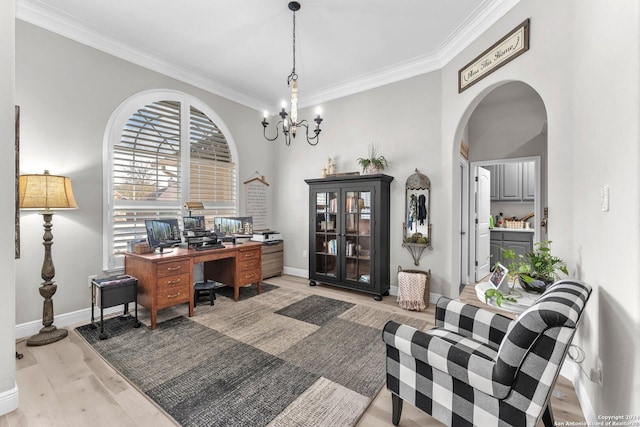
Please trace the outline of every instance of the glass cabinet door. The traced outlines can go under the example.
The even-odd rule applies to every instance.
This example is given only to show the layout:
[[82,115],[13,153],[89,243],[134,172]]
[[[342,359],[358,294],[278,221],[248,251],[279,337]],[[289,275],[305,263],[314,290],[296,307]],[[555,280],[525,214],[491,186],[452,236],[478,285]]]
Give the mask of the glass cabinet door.
[[315,198],[316,202],[315,211],[315,253],[310,255],[315,257],[315,273],[333,277],[337,276],[339,246],[338,225],[338,192],[326,191],[328,192],[315,192]]
[[345,279],[355,285],[362,287],[367,287],[371,286],[372,261],[373,257],[372,248],[372,226],[373,222],[371,204],[371,190],[361,191],[345,191],[342,211],[345,240],[345,272]]

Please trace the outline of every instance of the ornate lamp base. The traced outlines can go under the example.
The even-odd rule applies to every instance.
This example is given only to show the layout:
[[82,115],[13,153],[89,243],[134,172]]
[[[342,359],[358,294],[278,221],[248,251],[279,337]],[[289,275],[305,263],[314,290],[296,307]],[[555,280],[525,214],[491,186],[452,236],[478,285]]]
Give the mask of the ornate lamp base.
[[68,335],[68,331],[65,329],[59,329],[53,325],[42,327],[39,333],[31,337],[27,341],[27,346],[36,346],[45,345],[59,341],[66,337]]

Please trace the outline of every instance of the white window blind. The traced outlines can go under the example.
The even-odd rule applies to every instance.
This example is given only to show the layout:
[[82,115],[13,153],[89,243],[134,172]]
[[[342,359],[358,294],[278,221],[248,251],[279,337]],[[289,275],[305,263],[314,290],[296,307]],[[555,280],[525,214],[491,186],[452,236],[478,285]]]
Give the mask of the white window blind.
[[109,213],[110,217],[107,269],[120,268],[123,263],[121,253],[126,250],[128,241],[146,237],[145,220],[157,218],[181,218],[184,213],[183,208],[186,201],[201,201],[206,209],[192,213],[206,216],[208,227],[213,228],[213,216],[236,216],[236,166],[227,140],[218,126],[202,111],[186,102],[171,100],[157,100],[137,109],[126,121],[119,139],[113,143],[111,150],[110,178],[112,191]]

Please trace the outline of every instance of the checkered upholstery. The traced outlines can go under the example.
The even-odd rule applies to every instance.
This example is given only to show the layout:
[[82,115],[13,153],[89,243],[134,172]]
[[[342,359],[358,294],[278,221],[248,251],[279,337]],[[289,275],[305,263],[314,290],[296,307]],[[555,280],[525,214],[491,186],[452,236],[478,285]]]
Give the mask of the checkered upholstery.
[[426,332],[391,321],[384,327],[383,336],[387,351],[387,387],[393,394],[423,410],[447,425],[460,426],[535,426],[548,404],[549,398],[591,290],[589,286],[573,280],[564,280],[555,283],[528,309],[515,320],[476,307],[443,297],[439,299],[436,309],[436,327]]

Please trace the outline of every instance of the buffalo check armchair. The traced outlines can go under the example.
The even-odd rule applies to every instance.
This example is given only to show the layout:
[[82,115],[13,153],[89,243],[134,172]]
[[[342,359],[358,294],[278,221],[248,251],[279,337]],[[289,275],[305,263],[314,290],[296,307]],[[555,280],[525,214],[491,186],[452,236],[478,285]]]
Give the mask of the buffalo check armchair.
[[423,331],[391,321],[384,326],[383,339],[386,344],[387,387],[392,393],[392,423],[397,426],[400,420],[403,401],[407,401],[448,426],[535,426],[541,417],[546,427],[554,424],[550,403],[550,396],[592,288],[575,280],[561,280],[550,286],[536,302],[514,320],[462,302],[443,297],[437,302],[434,329]]

